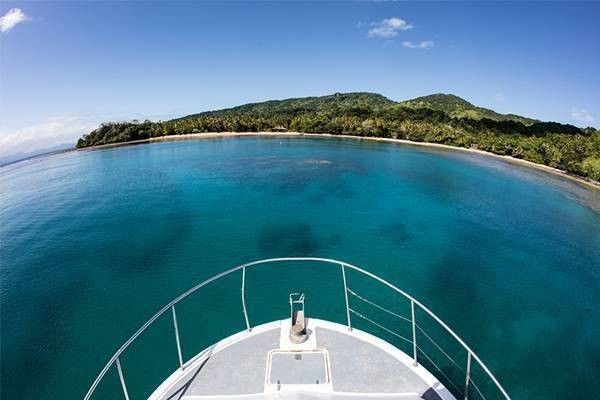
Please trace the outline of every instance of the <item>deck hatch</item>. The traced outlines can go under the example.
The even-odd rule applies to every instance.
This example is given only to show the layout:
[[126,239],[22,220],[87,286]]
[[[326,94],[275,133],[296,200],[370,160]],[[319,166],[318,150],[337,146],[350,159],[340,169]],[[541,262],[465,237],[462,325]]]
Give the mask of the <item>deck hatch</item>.
[[270,352],[268,360],[268,384],[293,385],[304,385],[327,384],[329,381],[327,353],[323,350],[309,351],[274,351]]

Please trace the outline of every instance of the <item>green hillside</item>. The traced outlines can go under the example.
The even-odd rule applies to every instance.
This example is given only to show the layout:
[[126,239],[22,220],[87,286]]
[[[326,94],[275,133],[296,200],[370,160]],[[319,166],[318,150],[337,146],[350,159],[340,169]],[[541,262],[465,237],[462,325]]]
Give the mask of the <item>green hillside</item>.
[[316,97],[294,98],[282,100],[274,100],[257,103],[252,103],[226,109],[190,115],[182,118],[182,119],[199,117],[205,115],[271,115],[275,114],[298,115],[311,112],[338,111],[350,110],[365,107],[370,110],[379,110],[397,104],[397,103],[379,94],[363,92],[357,92],[353,93],[338,93],[331,95]]
[[542,122],[520,116],[499,114],[484,108],[477,107],[457,96],[438,94],[398,103],[378,94],[370,93],[337,93],[329,96],[298,98],[261,102],[221,110],[205,112],[167,121],[153,122],[119,122],[105,123],[77,142],[77,148],[147,139],[157,137],[206,132],[248,132],[287,131],[336,134],[403,139],[412,141],[438,143],[460,147],[475,148],[497,154],[520,158],[557,168],[596,180],[600,180],[600,132],[593,128],[581,129],[571,125],[552,122]]
[[283,113],[297,115],[308,112],[343,111],[367,107],[371,110],[380,110],[396,106],[411,108],[426,108],[443,112],[454,118],[469,118],[478,120],[486,118],[498,121],[514,121],[529,125],[541,121],[512,114],[499,114],[492,110],[476,106],[457,96],[449,94],[434,94],[400,102],[393,101],[379,94],[364,92],[356,92],[354,93],[338,93],[331,95],[316,97],[294,98],[282,100],[274,100],[256,103],[252,103],[226,109],[190,115],[182,118],[192,118],[208,114],[219,115],[270,115],[274,113]]
[[486,118],[498,121],[513,121],[522,122],[523,124],[530,125],[539,121],[537,120],[513,114],[500,114],[492,110],[476,106],[465,100],[455,95],[438,93],[401,102],[399,104],[406,107],[417,108],[427,108],[442,111],[455,118],[468,118],[480,120]]

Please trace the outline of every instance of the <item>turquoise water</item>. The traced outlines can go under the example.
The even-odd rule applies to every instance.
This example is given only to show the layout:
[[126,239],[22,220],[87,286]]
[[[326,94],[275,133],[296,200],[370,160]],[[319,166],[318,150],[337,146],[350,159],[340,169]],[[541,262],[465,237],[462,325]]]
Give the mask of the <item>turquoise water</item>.
[[[340,259],[364,267],[403,288],[437,313],[479,354],[515,399],[595,398],[600,381],[600,233],[599,193],[546,174],[475,155],[364,141],[317,138],[233,138],[159,143],[63,154],[0,168],[1,266],[1,398],[80,399],[113,351],[161,306],[186,289],[220,271],[251,260],[281,256],[316,256]],[[287,315],[287,291],[295,289],[307,292],[307,314],[344,322],[339,270],[323,267],[299,269],[287,264],[276,271],[261,267],[248,271],[248,304],[253,325]],[[185,358],[190,357],[217,339],[244,328],[239,299],[240,275],[230,276],[177,306]],[[156,382],[178,366],[171,320],[163,317],[124,354],[122,364],[133,399],[149,395]],[[407,315],[409,309],[383,288],[363,282],[357,274],[349,274],[349,285],[367,297]],[[356,307],[399,333],[409,335],[407,328],[352,298]],[[121,398],[114,368],[106,377],[95,398]],[[461,386],[464,379],[422,338],[422,345],[447,375]],[[467,356],[426,322],[425,315],[416,316],[463,366]],[[403,342],[356,318],[356,326],[382,336],[408,352]],[[489,398],[497,398],[476,369],[474,375]]]

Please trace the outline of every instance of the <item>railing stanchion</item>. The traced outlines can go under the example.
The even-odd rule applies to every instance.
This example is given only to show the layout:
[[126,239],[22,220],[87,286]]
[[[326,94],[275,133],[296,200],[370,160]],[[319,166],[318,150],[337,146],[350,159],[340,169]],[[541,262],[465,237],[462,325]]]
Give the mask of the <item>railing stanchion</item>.
[[[505,400],[510,400],[510,396],[488,368],[477,355],[454,331],[427,307],[407,293],[383,279],[357,266],[337,260],[313,257],[283,257],[255,261],[237,266],[222,272],[192,287],[164,306],[146,322],[126,341],[120,347],[107,362],[95,379],[85,395],[84,400],[90,400],[97,387],[110,369],[116,364],[120,381],[126,400],[129,398],[119,358],[128,347],[149,327],[170,308],[172,309],[180,366],[183,370],[183,360],[176,316],[175,305],[181,300],[213,282],[237,271],[242,270],[242,282],[241,293],[243,309],[247,330],[251,331],[245,300],[245,269],[255,266],[279,262],[300,261],[321,262],[340,266],[342,270],[348,329],[352,330],[350,313],[355,311],[350,308],[348,296],[348,292],[355,294],[347,287],[346,274],[346,269],[353,270],[378,282],[393,290],[411,302],[412,326],[412,337],[414,366],[418,367],[418,350],[416,332],[416,328],[422,331],[425,337],[428,337],[424,330],[416,324],[415,305],[436,322],[460,344],[468,352],[464,400],[468,400],[468,391],[471,381],[477,390],[477,387],[471,378],[471,364],[474,359],[479,366],[501,393]],[[425,352],[424,357],[429,358]],[[407,318],[401,317],[407,321]]]
[[244,316],[247,329],[248,333],[251,330],[248,317],[245,299],[245,286],[246,268],[242,268],[242,280],[241,293],[241,297],[243,309]]
[[343,263],[339,265],[341,265],[343,281],[344,289],[345,300],[346,310],[347,320],[348,330],[352,330],[352,329],[349,304],[348,295],[347,282],[346,278],[345,267]]
[[119,358],[116,358],[116,364],[119,377],[120,381],[124,394],[126,400],[129,400],[128,392],[126,386]]
[[413,300],[411,300],[411,307],[412,325],[413,347],[413,356],[414,362],[413,364],[415,367],[418,366],[417,355],[417,351],[416,330],[415,309],[415,305]]
[[177,320],[176,316],[175,305],[171,306],[172,312],[174,327],[176,341],[178,353],[178,356],[181,370],[183,370],[184,369],[183,364],[183,360],[181,347],[179,333]]
[[472,352],[468,351],[467,365],[466,370],[466,376],[465,385],[464,396],[464,400],[468,400],[468,389],[470,381],[471,360],[471,353]]

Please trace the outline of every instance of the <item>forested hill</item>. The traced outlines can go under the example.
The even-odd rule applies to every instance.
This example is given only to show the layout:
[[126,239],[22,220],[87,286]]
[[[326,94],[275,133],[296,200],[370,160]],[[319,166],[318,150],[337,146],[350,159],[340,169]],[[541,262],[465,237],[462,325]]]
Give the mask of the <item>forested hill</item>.
[[288,131],[396,138],[422,142],[440,143],[454,146],[476,148],[498,154],[511,156],[565,170],[572,173],[600,181],[600,131],[593,128],[580,129],[572,125],[541,121],[510,114],[502,114],[476,106],[454,95],[436,94],[402,102],[395,102],[381,95],[372,93],[338,93],[328,96],[298,98],[249,104],[227,109],[205,112],[167,121],[151,122],[108,122],[77,141],[78,148],[140,140],[156,137],[206,132],[241,132]]
[[396,106],[404,107],[413,109],[424,108],[443,112],[454,118],[468,118],[479,120],[486,118],[498,121],[515,121],[529,125],[541,121],[512,114],[500,114],[485,108],[478,107],[457,96],[449,94],[435,94],[416,98],[398,103],[376,93],[357,92],[359,93],[338,93],[327,96],[299,98],[286,99],[247,104],[227,109],[190,115],[182,118],[192,118],[207,115],[233,115],[285,113],[295,115],[307,112],[357,110],[366,107],[371,111],[378,111]]
[[367,111],[378,111],[397,104],[399,104],[379,94],[362,92],[356,93],[348,93],[344,94],[338,93],[332,95],[315,97],[295,98],[280,100],[273,100],[264,102],[247,104],[227,109],[190,115],[182,118],[193,118],[205,115],[272,115],[277,113],[281,114],[296,115],[312,112],[334,112],[346,110],[358,110],[363,108]]
[[452,117],[459,118],[467,118],[478,119],[486,118],[498,121],[516,121],[529,125],[541,121],[513,114],[500,114],[492,110],[476,106],[465,100],[457,96],[449,94],[434,94],[401,102],[400,104],[407,107],[416,108],[428,108],[443,111]]

